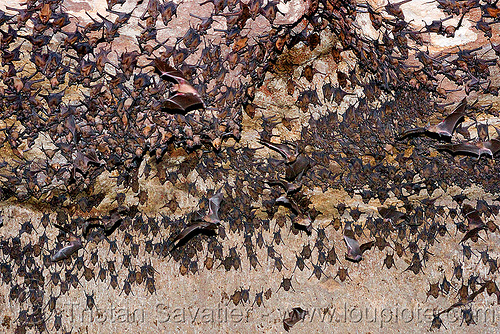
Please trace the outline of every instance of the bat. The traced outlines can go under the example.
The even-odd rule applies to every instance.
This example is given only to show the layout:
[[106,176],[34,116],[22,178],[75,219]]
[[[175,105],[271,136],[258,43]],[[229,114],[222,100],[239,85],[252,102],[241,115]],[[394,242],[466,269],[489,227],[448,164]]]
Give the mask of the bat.
[[346,260],[354,262],[360,262],[362,259],[362,254],[366,251],[372,248],[374,244],[374,241],[372,241],[365,243],[360,246],[358,241],[356,240],[354,232],[349,224],[345,227],[344,232],[344,240],[346,244],[347,248],[347,252],[345,256]]
[[199,92],[186,80],[184,75],[181,71],[177,70],[164,61],[157,58],[154,61],[155,69],[160,73],[160,77],[174,83],[174,88],[175,94],[163,102],[162,107],[169,110],[178,110],[182,112],[188,112],[188,111],[200,108],[205,108],[204,103],[200,96]]
[[292,181],[295,180],[300,181],[303,175],[311,166],[311,164],[309,158],[302,154],[299,154],[296,160],[292,163],[286,166],[285,171],[285,177],[288,181]]
[[174,248],[179,244],[189,235],[194,231],[199,230],[214,230],[220,222],[215,223],[203,221],[201,221],[193,224],[187,227],[180,233],[175,237],[172,243],[174,244]]
[[259,140],[259,144],[260,143],[273,150],[281,154],[286,160],[286,164],[290,164],[296,161],[299,154],[297,145],[293,145],[296,147],[294,149],[290,148],[287,144],[277,144],[269,142],[263,140]]
[[439,150],[445,150],[451,152],[454,156],[455,154],[464,155],[468,155],[477,156],[477,160],[483,155],[488,155],[493,158],[500,150],[500,139],[495,138],[488,141],[472,143],[472,144],[467,143],[449,144],[438,145],[435,147]]
[[290,207],[294,212],[294,213],[298,215],[302,214],[302,210],[301,209],[293,199],[290,199],[287,195],[283,195],[281,196],[275,200],[275,203]]
[[443,311],[439,312],[439,315],[449,312],[455,308],[459,307],[464,306],[470,303],[479,295],[483,293],[486,288],[487,284],[488,283],[484,283],[478,290],[469,295],[465,298],[453,304],[449,307]]
[[292,327],[298,322],[304,319],[308,312],[299,307],[295,308],[293,308],[288,317],[283,320],[284,330],[289,331],[291,327]]
[[462,213],[467,219],[469,224],[468,226],[469,230],[480,227],[484,227],[484,223],[481,218],[478,211],[468,204],[464,204],[462,209]]
[[398,136],[398,140],[401,140],[407,137],[422,134],[433,135],[437,135],[439,138],[444,137],[447,139],[451,139],[454,130],[460,121],[461,122],[464,118],[466,105],[467,107],[466,99],[464,98],[454,111],[441,122],[435,125],[430,125],[426,127],[422,128],[416,128],[407,130],[402,133]]
[[413,1],[411,0],[403,0],[403,1],[396,3],[392,3],[388,2],[388,4],[384,7],[387,13],[400,19],[404,21],[404,14],[400,7],[400,6],[404,4]]
[[486,228],[486,226],[480,226],[482,227],[477,227],[472,229],[466,233],[460,242],[461,244],[469,239],[472,239],[473,241],[477,241],[477,238],[479,238],[479,234],[478,233]]
[[278,179],[279,180],[271,180],[265,181],[270,185],[278,185],[282,187],[286,192],[287,196],[289,194],[292,194],[300,190],[302,186],[302,184],[296,185],[287,181]]
[[299,215],[293,220],[293,224],[296,228],[300,230],[304,230],[309,236],[312,232],[313,227],[312,226],[312,222],[313,222],[309,214],[307,216],[303,215]]
[[66,259],[81,248],[83,247],[82,244],[80,237],[77,237],[73,235],[72,234],[69,238],[70,243],[66,246],[60,249],[54,253],[51,257],[51,262],[55,262]]
[[185,238],[193,232],[197,230],[214,230],[221,222],[219,218],[218,213],[222,199],[222,193],[220,189],[216,194],[209,199],[209,210],[207,214],[203,217],[201,219],[197,219],[195,223],[187,227],[175,237],[172,243],[175,249]]

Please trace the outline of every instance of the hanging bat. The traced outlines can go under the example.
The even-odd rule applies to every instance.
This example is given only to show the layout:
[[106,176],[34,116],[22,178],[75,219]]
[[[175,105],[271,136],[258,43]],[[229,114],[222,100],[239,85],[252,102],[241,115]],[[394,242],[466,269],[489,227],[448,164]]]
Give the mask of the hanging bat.
[[467,143],[449,144],[438,145],[435,147],[439,150],[444,150],[448,151],[454,155],[458,154],[461,155],[469,155],[476,156],[478,160],[482,155],[489,155],[492,159],[500,150],[500,139],[495,138],[488,141],[482,142],[478,142],[471,144]]
[[371,241],[360,246],[358,241],[356,240],[354,232],[349,223],[349,225],[345,227],[344,232],[344,240],[346,244],[347,248],[347,252],[345,256],[346,260],[354,262],[360,262],[362,259],[362,254],[373,247],[375,241]]
[[73,235],[70,235],[69,240],[70,241],[68,245],[60,249],[54,253],[51,257],[51,262],[55,262],[66,259],[72,255],[75,252],[82,248],[82,243],[80,238]]
[[204,108],[205,106],[203,101],[199,93],[185,78],[184,74],[180,71],[172,67],[165,61],[156,58],[154,61],[155,69],[160,73],[160,77],[174,83],[173,89],[175,94],[163,102],[163,108],[170,110],[178,110],[182,112],[187,112],[199,108]]
[[398,140],[401,140],[409,136],[420,135],[418,134],[437,135],[441,140],[441,137],[445,137],[447,140],[451,139],[454,130],[458,124],[464,119],[466,105],[467,107],[466,99],[464,98],[454,111],[441,122],[435,125],[430,125],[426,127],[422,128],[416,128],[407,130],[402,133],[398,136]]
[[197,230],[214,230],[221,222],[219,218],[218,213],[222,199],[222,193],[220,189],[216,194],[209,199],[209,209],[208,214],[201,218],[202,219],[197,219],[195,223],[187,227],[180,233],[176,236],[172,242],[174,248],[178,246],[185,238],[193,232]]
[[295,143],[294,145],[294,149],[290,148],[287,144],[277,144],[269,142],[263,140],[259,140],[259,144],[260,143],[273,150],[274,150],[282,155],[286,160],[286,164],[290,164],[296,161],[299,154],[298,147]]
[[292,327],[298,322],[304,319],[308,312],[299,307],[297,308],[293,308],[288,317],[283,320],[284,330],[289,331],[291,327]]

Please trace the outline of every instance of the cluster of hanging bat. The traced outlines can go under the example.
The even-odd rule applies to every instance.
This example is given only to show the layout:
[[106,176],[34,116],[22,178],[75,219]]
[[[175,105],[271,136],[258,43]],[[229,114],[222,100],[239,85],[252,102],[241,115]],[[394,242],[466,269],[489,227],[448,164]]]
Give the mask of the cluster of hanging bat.
[[[206,107],[199,93],[185,78],[184,74],[180,71],[169,65],[166,61],[156,58],[152,64],[159,73],[161,78],[174,83],[172,90],[175,93],[163,101],[162,106],[165,109],[173,112],[186,113],[193,110]],[[209,213],[205,216],[194,220],[194,224],[187,227],[173,240],[173,247],[175,247],[183,240],[197,230],[214,230],[220,223],[218,212],[222,199],[222,194],[220,189],[215,195],[209,199]],[[74,253],[83,247],[81,237],[74,235],[62,227],[56,226],[70,234],[67,245],[54,252],[51,258],[52,262],[62,261],[68,258]],[[111,223],[104,226],[106,231],[110,225],[115,226],[119,218],[115,219],[111,218]]]
[[[268,181],[269,184],[283,187],[286,193],[275,200],[276,205],[283,205],[291,208],[297,215],[295,222],[297,226],[310,233],[312,229],[312,218],[300,208],[291,195],[297,193],[301,188],[300,180],[310,166],[310,162],[307,156],[300,152],[297,144],[292,147],[287,144],[277,144],[261,140],[259,142],[269,148],[279,153],[285,158],[284,162],[285,166],[285,179],[279,179],[275,181]],[[218,191],[209,200],[209,208],[208,212],[205,216],[192,218],[192,224],[183,229],[180,233],[175,236],[171,244],[173,249],[186,241],[198,231],[207,230],[215,230],[221,222],[218,213],[223,197],[222,188]],[[297,180],[299,184],[292,183]]]
[[[467,106],[465,97],[452,113],[439,123],[435,125],[431,125],[421,128],[414,128],[405,131],[398,136],[398,140],[402,140],[407,137],[411,137],[423,134],[432,137],[449,142],[451,142],[453,134],[458,124],[464,120],[467,115],[465,111]],[[488,136],[487,126],[483,125],[485,131],[479,131],[479,125],[478,130],[479,140],[472,142],[449,143],[437,145],[436,148],[439,150],[449,151],[452,155],[467,155],[477,157],[477,159],[484,155],[493,158],[500,150],[500,137],[487,140],[485,140]]]

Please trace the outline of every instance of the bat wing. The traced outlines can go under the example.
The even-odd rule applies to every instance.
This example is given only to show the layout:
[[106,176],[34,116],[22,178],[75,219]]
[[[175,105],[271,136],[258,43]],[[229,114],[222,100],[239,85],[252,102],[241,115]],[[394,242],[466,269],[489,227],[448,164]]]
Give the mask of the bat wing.
[[493,156],[495,156],[499,151],[500,153],[500,139],[495,138],[488,141],[484,142],[484,146],[485,148],[490,150]]
[[194,94],[186,93],[177,93],[163,103],[163,107],[166,109],[173,110],[188,111],[193,109],[200,108],[204,106],[203,102],[200,97]]
[[[354,232],[351,230],[344,230],[344,240],[347,246],[347,250],[346,259],[356,262],[358,262],[361,260],[362,254],[359,244],[359,243],[354,237]],[[352,236],[351,234],[350,232],[352,232]]]
[[209,200],[209,209],[208,216],[213,220],[219,220],[218,213],[223,196],[222,197],[222,193],[219,189],[219,191],[216,195],[212,196]]
[[295,213],[295,214],[299,214],[303,212],[293,199],[292,200],[285,195],[283,195],[281,196],[275,200],[277,204],[278,203],[282,203],[281,204],[290,206]]
[[71,242],[66,246],[57,251],[51,258],[51,262],[56,262],[68,258],[72,254],[78,250],[83,247],[80,238],[74,237],[75,238],[70,238]]
[[295,320],[290,317],[289,318],[285,318],[283,321],[284,329],[287,331],[289,331],[292,326],[298,321],[293,321]]
[[370,242],[365,243],[361,245],[360,244],[360,249],[361,253],[365,253],[364,252],[371,249],[375,243],[374,241],[370,241]]
[[467,204],[465,204],[462,209],[462,214],[465,215],[469,223],[469,230],[471,230],[478,227],[483,227],[484,223],[481,218],[478,211],[471,206]]
[[412,136],[413,136],[425,133],[426,129],[424,128],[412,128],[414,129],[409,129],[405,131],[398,135],[397,140],[402,140],[407,137]]
[[466,106],[467,108],[467,103],[466,98],[463,98],[463,99],[460,103],[455,109],[453,113],[464,114],[465,114]]
[[291,194],[296,192],[300,190],[302,186],[302,184],[296,185],[292,183],[290,183],[284,180],[279,179],[277,180],[270,180],[266,181],[268,184],[273,185],[278,185],[282,187],[286,192],[287,194]]
[[[435,126],[435,132],[441,135],[445,135],[451,137],[455,129],[459,122],[463,121],[465,114],[466,113],[461,113],[457,111],[454,111],[453,113],[448,116],[440,123]],[[429,131],[434,132],[430,128]]]
[[462,243],[471,238],[475,235],[478,235],[479,231],[480,231],[485,228],[483,227],[477,227],[472,229],[466,233],[460,242],[461,243]]
[[180,83],[183,80],[185,80],[184,74],[181,71],[177,70],[168,64],[166,61],[157,58],[155,59],[154,60],[154,64],[156,69],[160,74],[160,76],[168,80],[176,83]]
[[479,294],[483,293],[486,288],[486,284],[485,283],[482,287],[468,296],[467,299],[468,302],[472,302]]
[[209,225],[205,222],[199,222],[197,223],[196,223],[186,227],[185,229],[174,238],[173,243],[176,244],[180,243],[181,241],[194,231],[198,229],[202,229],[207,227]]
[[457,144],[448,144],[438,145],[435,147],[439,150],[445,150],[455,155],[456,154],[468,155],[479,156],[480,152],[479,153],[479,148],[475,145],[464,143],[459,143]]
[[259,140],[260,143],[277,152],[281,154],[284,158],[288,160],[293,154],[293,153],[289,147],[285,144],[276,144],[268,142],[263,140]]
[[293,181],[295,180],[300,181],[303,174],[310,168],[311,164],[309,160],[309,158],[302,154],[300,154],[293,163],[290,164],[286,166],[285,171],[285,178],[289,181]]
[[284,327],[286,331],[290,331],[288,330],[295,325],[295,324],[301,320],[303,320],[308,312],[300,308],[295,308],[289,313],[289,317],[284,319],[283,322]]

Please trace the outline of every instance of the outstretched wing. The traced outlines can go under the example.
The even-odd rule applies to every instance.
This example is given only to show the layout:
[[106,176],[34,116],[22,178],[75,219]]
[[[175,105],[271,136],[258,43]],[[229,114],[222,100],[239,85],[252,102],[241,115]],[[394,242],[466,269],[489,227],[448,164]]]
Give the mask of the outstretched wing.
[[500,140],[496,138],[488,141],[484,142],[484,147],[490,150],[491,151],[493,156],[495,156],[500,150]]
[[218,213],[223,196],[221,190],[219,190],[218,193],[213,196],[209,199],[209,207],[208,216],[214,220],[219,220]]
[[414,129],[409,129],[403,132],[398,135],[397,140],[402,140],[407,137],[412,136],[419,135],[425,133],[425,128],[412,128]]
[[176,245],[179,243],[190,234],[194,231],[198,229],[204,229],[208,227],[210,225],[206,222],[198,222],[188,226],[181,232],[175,237],[172,243]]
[[441,135],[445,135],[451,137],[455,129],[459,122],[463,121],[465,114],[466,113],[455,111],[453,113],[448,116],[440,123],[435,126],[437,133]]
[[165,101],[162,106],[166,109],[173,110],[188,111],[194,109],[203,107],[203,102],[200,97],[194,94],[186,93],[177,93]]
[[470,155],[479,156],[479,149],[476,145],[465,143],[460,143],[456,144],[446,144],[438,145],[435,147],[439,150],[444,150],[448,151],[453,154],[459,154]]
[[358,262],[362,259],[362,254],[359,243],[355,238],[354,232],[353,230],[349,228],[350,229],[345,228],[347,229],[344,229],[344,240],[346,244],[347,248],[346,260],[347,259],[351,261]]
[[181,83],[183,79],[185,82],[185,77],[183,73],[180,71],[171,66],[165,61],[158,58],[154,59],[154,64],[156,69],[159,73],[161,77],[166,79],[175,83]]

